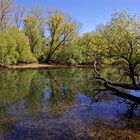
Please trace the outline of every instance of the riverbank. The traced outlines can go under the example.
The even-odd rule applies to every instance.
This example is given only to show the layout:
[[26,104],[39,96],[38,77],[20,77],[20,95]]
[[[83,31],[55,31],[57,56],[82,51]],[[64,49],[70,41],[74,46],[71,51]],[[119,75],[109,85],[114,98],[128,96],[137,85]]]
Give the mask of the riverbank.
[[53,64],[40,64],[34,63],[36,64],[27,64],[13,65],[8,65],[1,67],[0,68],[1,69],[32,69],[47,68],[69,68],[73,67],[80,68],[87,68],[85,67],[91,68],[94,66],[92,65],[67,65]]

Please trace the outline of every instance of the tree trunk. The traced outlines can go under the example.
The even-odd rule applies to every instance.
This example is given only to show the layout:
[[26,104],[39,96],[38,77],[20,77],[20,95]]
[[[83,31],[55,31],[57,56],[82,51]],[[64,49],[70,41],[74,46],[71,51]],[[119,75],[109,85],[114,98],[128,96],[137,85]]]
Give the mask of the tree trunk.
[[137,86],[137,84],[135,80],[135,75],[134,70],[131,64],[129,64],[130,73],[130,77],[132,81],[133,85]]
[[115,87],[108,85],[108,83],[104,83],[103,85],[108,89],[112,91],[117,95],[125,99],[127,99],[136,103],[140,104],[140,97],[132,96],[134,95],[128,94],[127,93],[120,91],[122,90],[119,90]]

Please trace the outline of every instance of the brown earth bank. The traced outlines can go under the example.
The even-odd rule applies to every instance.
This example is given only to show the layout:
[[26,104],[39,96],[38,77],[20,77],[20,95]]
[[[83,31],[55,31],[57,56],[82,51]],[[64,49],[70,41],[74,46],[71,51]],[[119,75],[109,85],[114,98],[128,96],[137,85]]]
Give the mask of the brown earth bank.
[[91,68],[94,66],[92,65],[68,65],[54,64],[40,64],[35,63],[31,64],[24,64],[12,65],[8,65],[0,66],[0,70],[3,69],[31,69],[46,68],[69,68],[73,67],[80,68],[85,68],[86,67]]

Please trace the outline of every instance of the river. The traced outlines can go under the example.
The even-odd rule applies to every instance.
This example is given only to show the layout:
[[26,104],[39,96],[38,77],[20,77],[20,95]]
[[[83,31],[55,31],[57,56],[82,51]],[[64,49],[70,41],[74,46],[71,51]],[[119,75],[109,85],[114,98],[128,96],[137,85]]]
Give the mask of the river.
[[[105,90],[95,81],[93,79],[94,72],[92,68],[64,68],[56,69],[51,69],[29,70],[12,70],[0,71],[0,139],[5,140],[24,140],[29,139],[38,140],[38,139],[45,140],[75,140],[112,139],[126,138],[139,139],[140,137],[140,107],[138,104],[134,106],[135,103],[133,102],[115,95],[112,91]],[[131,94],[135,94],[134,91],[127,91]],[[137,95],[139,96],[140,92],[137,91]]]

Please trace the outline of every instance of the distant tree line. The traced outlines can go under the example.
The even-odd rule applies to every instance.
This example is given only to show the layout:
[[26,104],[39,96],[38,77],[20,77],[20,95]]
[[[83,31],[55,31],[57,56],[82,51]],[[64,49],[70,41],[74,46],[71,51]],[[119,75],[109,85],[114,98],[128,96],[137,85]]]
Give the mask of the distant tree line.
[[0,0],[0,63],[1,65],[12,64],[24,63],[41,62],[49,63],[51,60],[51,62],[55,62],[56,57],[60,49],[70,45],[75,39],[78,35],[78,24],[73,18],[59,10],[55,9],[51,9],[46,12],[42,7],[38,6],[33,6],[29,9],[23,6],[17,6],[11,1],[13,0]]
[[73,65],[78,64],[93,64],[94,62],[101,63],[114,66],[118,70],[121,75],[129,77],[135,86],[139,80],[140,62],[140,19],[138,16],[129,14],[125,11],[119,12],[115,12],[112,16],[110,21],[105,25],[101,25],[94,31],[79,35],[80,24],[71,16],[57,9],[52,9],[46,10],[39,6],[33,6],[29,9],[23,6],[17,6],[10,0],[0,0],[0,65],[14,64],[23,63],[46,63],[71,64]]

